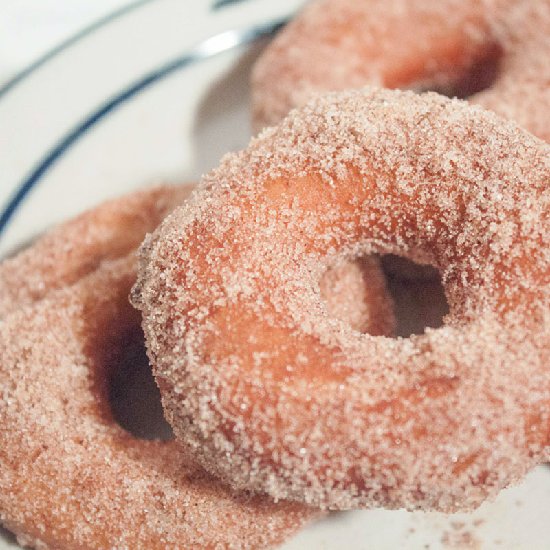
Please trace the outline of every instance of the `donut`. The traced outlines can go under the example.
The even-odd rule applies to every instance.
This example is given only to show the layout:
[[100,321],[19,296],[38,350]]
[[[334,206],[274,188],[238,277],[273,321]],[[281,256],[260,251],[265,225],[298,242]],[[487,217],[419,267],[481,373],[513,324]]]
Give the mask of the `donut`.
[[[181,443],[208,471],[232,486],[330,509],[379,507],[450,511],[472,509],[504,487],[519,481],[531,468],[550,457],[550,200],[550,146],[512,123],[478,107],[439,95],[368,88],[313,97],[303,108],[293,111],[279,126],[266,129],[243,151],[226,156],[185,205],[176,209],[142,245],[137,282],[131,300],[141,310],[148,349],[167,419]],[[320,294],[319,277],[334,260],[374,253],[391,253],[437,267],[451,308],[443,326],[406,339],[362,334],[329,314]]]
[[70,287],[63,288],[35,304],[12,313],[0,325],[0,373],[3,389],[0,402],[0,522],[17,535],[20,544],[40,548],[159,548],[254,548],[270,546],[279,542],[318,513],[301,505],[290,503],[275,504],[263,497],[237,496],[183,456],[174,441],[148,441],[136,439],[114,422],[109,403],[109,383],[127,350],[143,342],[139,314],[129,305],[127,296],[135,277],[135,257],[108,262]]
[[191,189],[191,185],[175,186],[158,186],[108,201],[49,231],[29,248],[0,264],[0,318],[21,306],[39,300],[50,291],[70,284],[94,270],[103,260],[122,257],[138,246],[146,232],[152,231],[171,209],[187,197]]
[[550,141],[550,5],[547,0],[389,0],[321,0],[312,3],[273,40],[255,65],[252,77],[253,116],[256,129],[276,123],[292,108],[302,104],[311,93],[372,85],[394,88],[432,89],[464,97],[516,122],[542,139]]

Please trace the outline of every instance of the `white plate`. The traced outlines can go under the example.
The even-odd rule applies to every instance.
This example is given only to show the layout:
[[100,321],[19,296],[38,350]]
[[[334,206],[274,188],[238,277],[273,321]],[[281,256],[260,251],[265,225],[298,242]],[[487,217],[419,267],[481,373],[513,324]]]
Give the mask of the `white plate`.
[[[0,92],[0,256],[12,252],[52,224],[104,199],[153,182],[193,180],[216,163],[224,152],[245,146],[250,136],[248,110],[248,72],[261,44],[257,39],[295,11],[304,0],[144,0],[130,6],[73,39]],[[398,511],[367,511],[336,514],[308,528],[284,545],[285,550],[309,548],[336,549],[424,549],[451,548],[550,549],[550,468],[539,467],[519,486],[502,492],[495,502],[486,504],[474,513],[449,516]],[[0,549],[17,548],[9,534],[0,535]]]

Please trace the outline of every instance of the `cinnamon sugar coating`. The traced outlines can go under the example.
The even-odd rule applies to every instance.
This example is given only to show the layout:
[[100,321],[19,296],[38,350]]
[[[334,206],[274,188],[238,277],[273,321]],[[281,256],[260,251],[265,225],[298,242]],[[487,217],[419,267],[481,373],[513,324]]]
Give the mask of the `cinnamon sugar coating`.
[[284,503],[275,504],[266,498],[234,494],[183,456],[175,441],[140,441],[121,428],[112,417],[109,401],[109,381],[118,367],[125,349],[143,342],[138,313],[128,303],[127,295],[135,278],[135,257],[106,262],[96,271],[70,286],[49,294],[45,299],[11,314],[0,323],[0,374],[1,382],[0,405],[0,522],[17,535],[19,543],[41,549],[85,548],[89,549],[261,548],[276,544],[317,514],[301,505]]
[[[257,129],[276,123],[292,108],[302,104],[314,92],[345,89],[368,84],[392,88],[436,89],[463,95],[474,93],[469,99],[513,120],[543,139],[550,141],[550,0],[364,0],[319,0],[310,4],[270,44],[255,66],[252,79],[254,121]],[[490,72],[496,70],[495,82],[485,82]],[[488,89],[476,94],[479,83],[489,85]]]
[[25,304],[31,303],[44,297],[49,291],[71,284],[92,271],[104,260],[122,257],[138,246],[146,232],[152,231],[165,216],[178,204],[184,201],[193,187],[189,184],[178,186],[158,186],[111,200],[70,220],[49,231],[30,247],[16,256],[0,263],[0,318]]
[[[315,97],[277,126],[266,130],[244,151],[226,156],[185,205],[174,211],[142,246],[139,273],[132,300],[142,311],[148,349],[168,420],[180,441],[208,471],[233,486],[329,508],[383,507],[450,511],[475,507],[504,487],[519,481],[534,465],[550,458],[550,201],[550,146],[484,109],[439,96],[367,88]],[[398,340],[361,333],[328,313],[318,281],[335,259],[375,253],[392,253],[435,266],[440,271],[450,310],[443,327]]]
[[[136,248],[141,242],[146,233],[152,231],[169,212],[188,197],[195,184],[183,184],[178,186],[161,185],[131,193],[105,202],[50,230],[30,247],[15,256],[0,263],[0,318],[24,305],[37,301],[53,290],[69,285],[96,269],[105,260],[120,258]],[[323,294],[330,311],[351,323],[360,331],[376,334],[390,334],[395,327],[391,298],[387,292],[384,277],[378,260],[370,258],[352,262],[341,262],[327,270],[322,282]]]

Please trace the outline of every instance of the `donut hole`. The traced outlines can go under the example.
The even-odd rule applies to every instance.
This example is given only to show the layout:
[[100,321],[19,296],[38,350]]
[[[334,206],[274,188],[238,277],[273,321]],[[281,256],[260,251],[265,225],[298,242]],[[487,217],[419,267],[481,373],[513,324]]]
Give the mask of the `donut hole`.
[[383,270],[386,277],[387,289],[392,298],[396,322],[395,337],[408,337],[415,334],[423,334],[426,328],[437,328],[443,325],[444,318],[449,312],[449,306],[447,301],[439,272],[433,267],[419,264],[402,257],[391,255],[386,255],[381,258]]
[[141,439],[150,440],[155,439],[168,440],[173,438],[173,433],[163,414],[159,390],[154,380],[146,352],[143,334],[140,327],[137,325],[130,328],[129,334],[125,335],[124,342],[120,342],[119,351],[116,355],[116,368],[112,369],[109,390],[109,399],[113,417],[120,426],[135,437]]
[[503,49],[499,44],[493,43],[484,50],[483,55],[476,60],[463,77],[457,83],[454,88],[454,96],[463,99],[467,98],[490,88],[496,81],[500,73],[501,63],[503,56]]
[[450,97],[456,97],[460,99],[466,99],[492,87],[500,74],[501,64],[503,57],[503,48],[497,43],[490,43],[481,51],[479,56],[475,58],[472,64],[456,77],[453,82],[446,86],[436,87],[429,87],[428,89]]
[[422,334],[427,327],[436,328],[442,325],[444,316],[450,311],[438,271],[430,266],[420,265],[404,258],[392,255],[386,255],[381,258],[382,272],[373,258],[365,257],[346,259],[328,267],[320,279],[320,290],[328,315],[345,323],[354,330],[376,336],[383,335],[392,335],[396,337],[406,337],[416,334]]
[[386,283],[378,262],[374,257],[360,257],[358,258],[344,258],[333,264],[329,265],[319,281],[320,290],[328,315],[343,322],[355,331],[377,335],[386,335],[391,334],[394,328],[394,321],[392,304],[385,289]]

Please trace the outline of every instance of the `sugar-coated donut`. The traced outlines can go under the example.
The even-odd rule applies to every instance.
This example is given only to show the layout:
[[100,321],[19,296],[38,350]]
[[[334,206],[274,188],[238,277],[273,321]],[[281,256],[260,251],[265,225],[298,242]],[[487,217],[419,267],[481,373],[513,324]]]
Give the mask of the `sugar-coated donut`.
[[[131,298],[142,311],[149,353],[167,417],[177,437],[207,470],[233,486],[335,509],[378,506],[447,511],[473,508],[550,456],[550,187],[550,145],[490,112],[444,96],[368,88],[316,97],[277,126],[266,130],[242,152],[227,155],[185,205],[175,210],[142,246],[139,276]],[[394,253],[438,267],[451,309],[444,326],[410,338],[396,339],[361,334],[328,314],[317,281],[335,259],[373,253]]]
[[122,257],[138,246],[146,232],[153,230],[169,211],[186,198],[192,189],[192,185],[170,186],[163,185],[132,193],[123,197],[110,200],[49,231],[32,246],[11,259],[6,260],[0,264],[0,318],[21,306],[44,297],[50,291],[72,283],[93,270],[104,260]]
[[[431,88],[465,95],[473,93],[469,99],[515,121],[539,137],[550,140],[550,0],[321,0],[312,3],[274,39],[255,65],[252,81],[254,118],[257,129],[278,122],[291,108],[302,104],[312,92],[338,90],[370,84],[393,88]],[[494,82],[482,82],[491,76],[491,70],[494,74]],[[474,93],[485,84],[490,87],[480,93]]]
[[174,441],[146,441],[137,439],[122,429],[113,419],[109,402],[109,381],[119,366],[124,350],[142,342],[139,314],[128,303],[128,293],[135,278],[135,257],[106,262],[96,271],[70,286],[51,293],[41,301],[13,313],[0,322],[0,375],[2,382],[0,403],[0,522],[17,535],[19,543],[40,549],[173,548],[256,548],[270,546],[280,541],[316,515],[302,505],[284,503],[274,504],[264,497],[236,496],[199,467],[184,459]]

